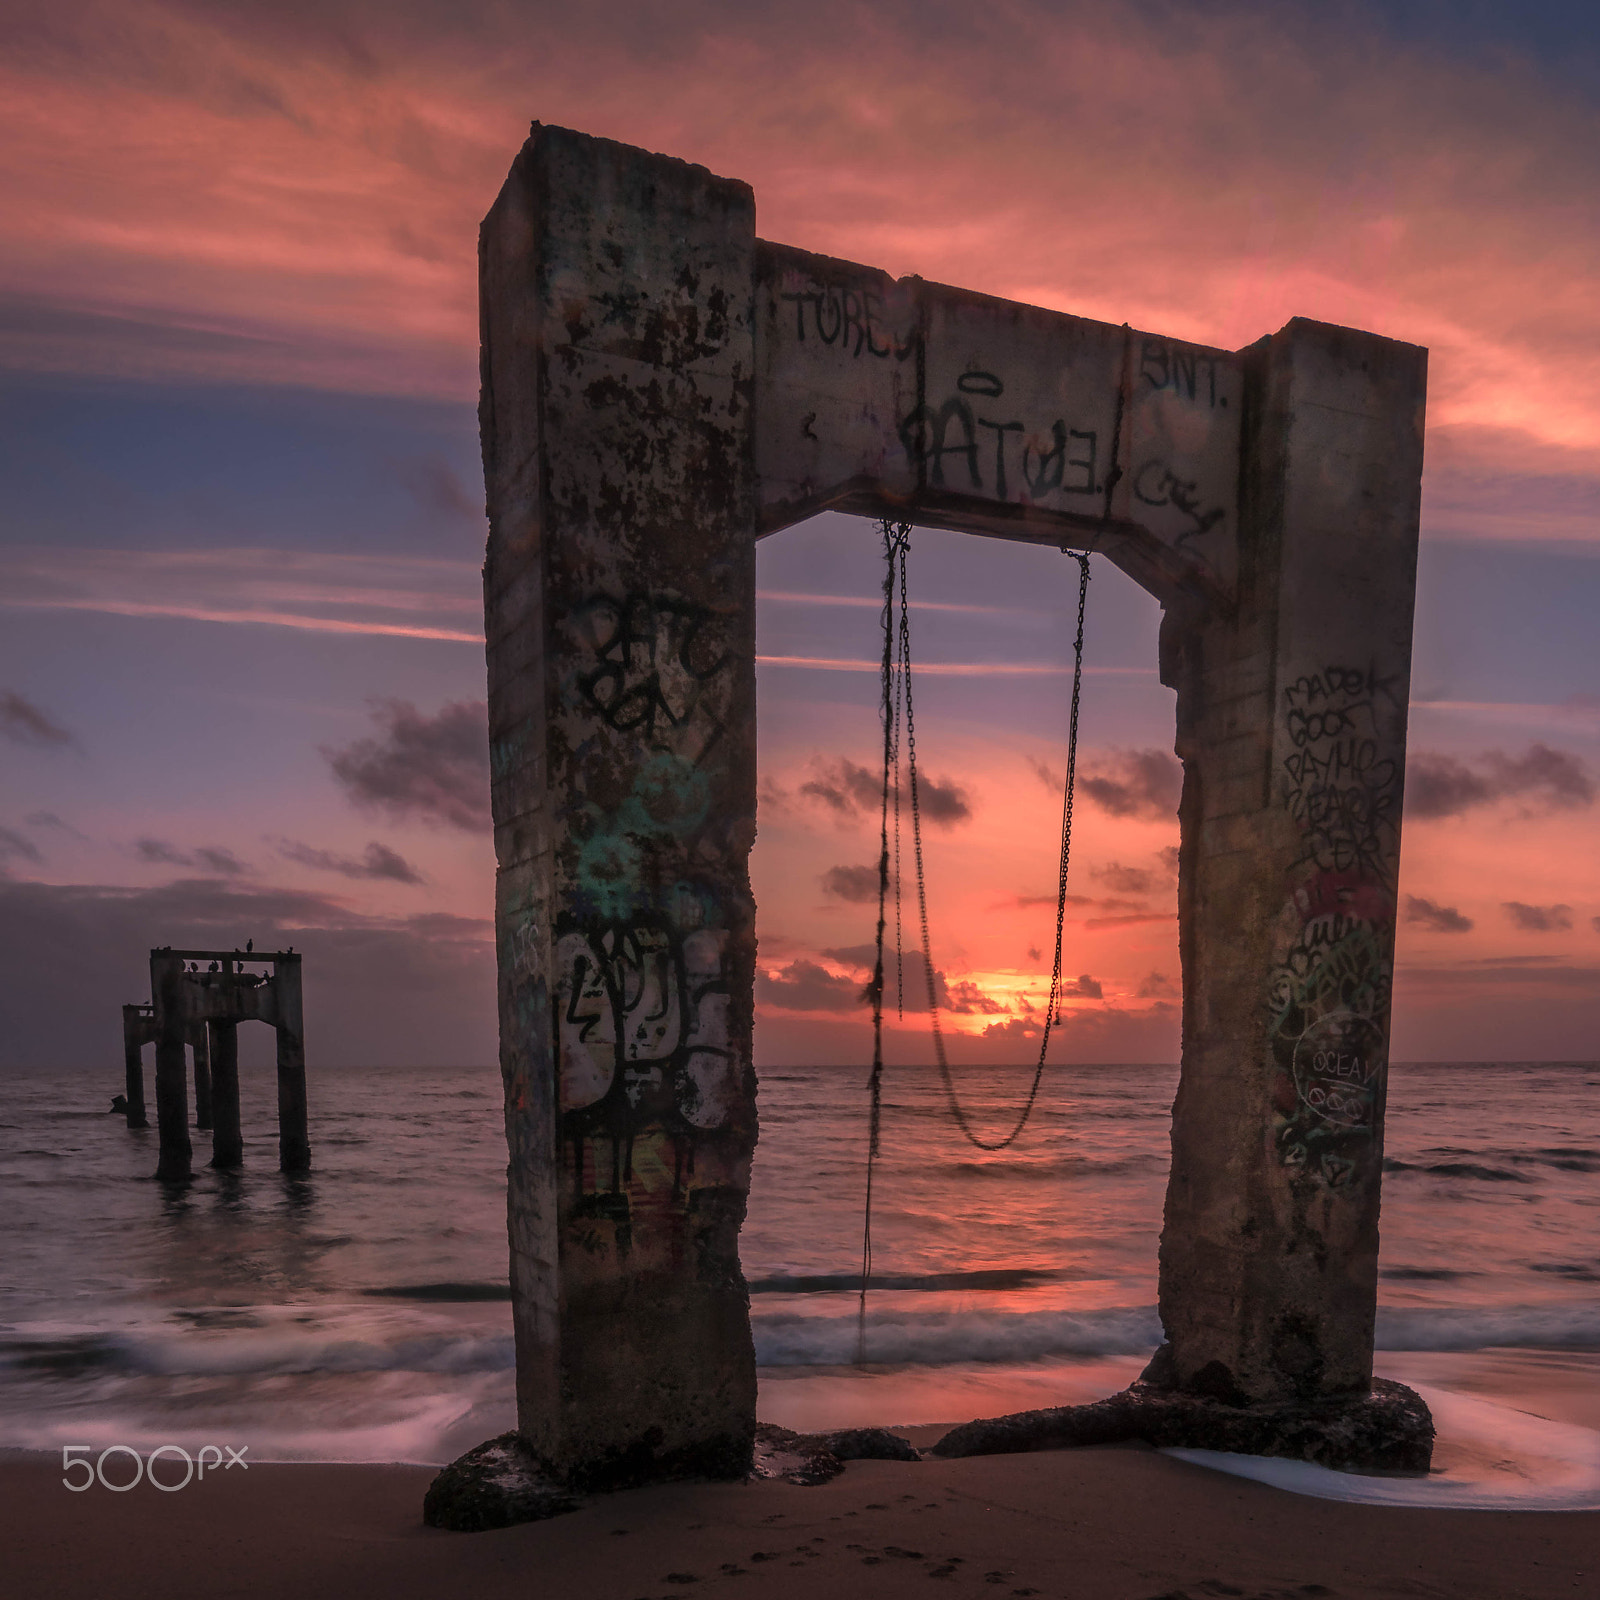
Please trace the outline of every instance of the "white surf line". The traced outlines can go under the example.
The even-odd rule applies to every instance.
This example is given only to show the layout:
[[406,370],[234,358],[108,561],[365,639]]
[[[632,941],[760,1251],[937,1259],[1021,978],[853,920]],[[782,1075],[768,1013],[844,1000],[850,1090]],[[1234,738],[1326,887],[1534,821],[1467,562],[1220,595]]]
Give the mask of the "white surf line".
[[1302,1461],[1181,1448],[1168,1448],[1161,1453],[1195,1464],[1311,1497],[1361,1504],[1467,1510],[1600,1511],[1600,1432],[1574,1424],[1555,1422],[1492,1401],[1414,1384],[1433,1414],[1438,1435],[1436,1452],[1446,1463],[1424,1478],[1372,1476],[1330,1469]]

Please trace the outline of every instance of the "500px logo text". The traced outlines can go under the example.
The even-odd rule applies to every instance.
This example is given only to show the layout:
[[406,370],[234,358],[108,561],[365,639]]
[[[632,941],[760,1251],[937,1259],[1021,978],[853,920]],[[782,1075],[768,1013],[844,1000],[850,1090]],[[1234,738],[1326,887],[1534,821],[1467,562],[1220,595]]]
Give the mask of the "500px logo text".
[[[97,1484],[114,1493],[128,1492],[145,1479],[159,1491],[175,1492],[188,1486],[191,1481],[203,1481],[206,1471],[249,1469],[244,1457],[249,1446],[237,1448],[206,1445],[193,1458],[185,1448],[170,1444],[159,1446],[144,1456],[130,1446],[117,1444],[102,1450],[97,1461],[90,1461],[95,1447],[88,1445],[63,1445],[63,1485],[73,1492],[84,1492]],[[175,1481],[176,1473],[181,1462],[183,1476]],[[112,1470],[108,1475],[107,1462],[112,1462]],[[160,1475],[157,1471],[158,1462],[163,1463]]]

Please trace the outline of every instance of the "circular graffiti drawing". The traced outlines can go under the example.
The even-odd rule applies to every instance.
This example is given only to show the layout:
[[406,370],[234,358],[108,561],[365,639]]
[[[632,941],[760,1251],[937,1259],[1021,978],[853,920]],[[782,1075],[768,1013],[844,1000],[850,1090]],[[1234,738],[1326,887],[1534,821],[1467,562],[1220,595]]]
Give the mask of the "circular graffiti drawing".
[[1375,1103],[1385,1064],[1383,1031],[1369,1018],[1349,1011],[1337,1011],[1319,1018],[1304,1033],[1295,1046],[1294,1071],[1296,1090],[1301,1101],[1315,1117],[1343,1128],[1371,1129]]

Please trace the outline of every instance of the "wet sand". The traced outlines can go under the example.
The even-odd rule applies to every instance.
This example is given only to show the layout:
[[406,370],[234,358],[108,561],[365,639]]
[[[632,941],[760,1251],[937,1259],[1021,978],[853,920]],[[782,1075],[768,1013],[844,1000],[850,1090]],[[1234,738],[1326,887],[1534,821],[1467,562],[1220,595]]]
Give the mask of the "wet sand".
[[[854,1462],[830,1485],[680,1483],[605,1497],[552,1522],[469,1536],[425,1529],[419,1518],[429,1467],[288,1464],[227,1471],[180,1491],[68,1492],[58,1462],[38,1457],[0,1463],[6,1593],[22,1600],[205,1600],[498,1597],[604,1600],[785,1600],[789,1597],[1032,1596],[1095,1600],[1208,1600],[1219,1595],[1281,1600],[1449,1597],[1453,1600],[1586,1600],[1600,1593],[1600,1513],[1458,1511],[1355,1505],[1295,1495],[1132,1446],[1034,1455],[914,1463]],[[905,1430],[925,1445],[940,1429]]]

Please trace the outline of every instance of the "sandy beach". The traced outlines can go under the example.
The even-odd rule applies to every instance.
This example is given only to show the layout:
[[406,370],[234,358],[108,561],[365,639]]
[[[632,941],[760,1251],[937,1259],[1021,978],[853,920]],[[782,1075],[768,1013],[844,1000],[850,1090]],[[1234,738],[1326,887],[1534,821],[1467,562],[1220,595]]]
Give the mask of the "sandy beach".
[[[166,1495],[143,1485],[123,1495],[65,1490],[58,1463],[39,1457],[0,1464],[0,1496],[8,1523],[5,1592],[29,1600],[186,1600],[446,1596],[581,1596],[601,1600],[705,1596],[995,1595],[1144,1600],[1237,1596],[1280,1599],[1449,1596],[1453,1600],[1571,1599],[1600,1593],[1600,1513],[1471,1512],[1353,1505],[1303,1497],[1132,1447],[952,1461],[852,1463],[835,1482],[809,1489],[778,1481],[737,1484],[683,1483],[612,1495],[550,1522],[469,1536],[424,1529],[419,1507],[432,1470],[409,1466],[259,1465]],[[938,1430],[914,1430],[920,1444]]]

